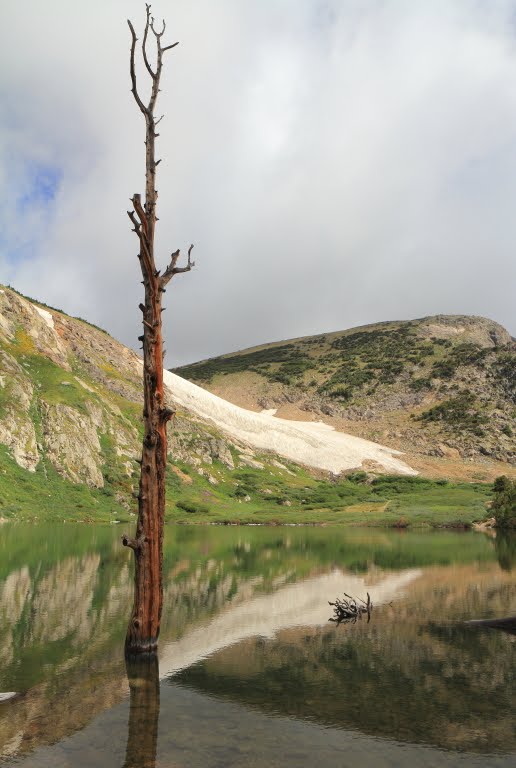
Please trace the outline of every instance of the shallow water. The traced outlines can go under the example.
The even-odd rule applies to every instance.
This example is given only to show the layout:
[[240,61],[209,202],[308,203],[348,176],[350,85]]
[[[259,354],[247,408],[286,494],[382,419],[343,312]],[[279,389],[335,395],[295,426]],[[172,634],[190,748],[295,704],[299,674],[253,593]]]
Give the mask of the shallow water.
[[[130,668],[130,689],[122,651],[132,596],[131,554],[119,544],[121,531],[112,526],[0,526],[0,692],[16,692],[16,696],[0,702],[0,764],[38,766],[193,766],[412,766],[510,766],[516,762],[515,636],[500,631],[463,626],[463,619],[516,615],[516,540],[469,533],[421,533],[333,528],[251,528],[167,527],[165,547],[165,602],[158,666]],[[371,620],[337,626],[327,620],[333,614],[328,602],[344,592],[363,597],[370,592],[374,605]]]

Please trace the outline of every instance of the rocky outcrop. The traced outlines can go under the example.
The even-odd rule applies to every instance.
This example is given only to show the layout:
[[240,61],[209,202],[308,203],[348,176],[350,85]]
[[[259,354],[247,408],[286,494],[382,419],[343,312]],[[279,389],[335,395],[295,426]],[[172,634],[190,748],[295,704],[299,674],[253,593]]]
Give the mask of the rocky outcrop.
[[22,467],[31,471],[35,471],[39,458],[35,428],[30,412],[34,388],[29,378],[21,365],[5,350],[0,348],[0,368],[2,372],[0,376],[0,443],[6,445],[16,462]]
[[471,343],[486,348],[503,347],[512,343],[512,338],[505,328],[492,320],[478,316],[448,315],[438,315],[424,318],[418,321],[418,331],[423,338],[436,338],[452,340],[460,339],[460,343]]
[[38,306],[22,297],[14,291],[2,289],[0,293],[0,315],[2,319],[0,328],[6,338],[10,340],[17,340],[18,344],[25,347],[26,352],[33,352],[43,355],[65,370],[70,370],[70,366],[66,346],[61,339],[56,329],[52,313],[42,307]]
[[2,288],[0,292],[0,444],[5,445],[17,464],[33,473],[42,459],[44,472],[52,465],[61,476],[74,483],[83,483],[93,488],[102,488],[105,484],[104,476],[106,464],[129,478],[135,471],[134,461],[141,452],[141,438],[138,430],[141,374],[137,355],[120,344],[103,331],[55,310],[35,304],[10,289]]
[[60,474],[73,482],[86,484],[98,488],[103,487],[104,481],[100,468],[101,462],[101,448],[96,425],[91,416],[86,413],[82,413],[64,404],[49,404],[42,402],[43,426],[43,439],[47,458],[54,466]]

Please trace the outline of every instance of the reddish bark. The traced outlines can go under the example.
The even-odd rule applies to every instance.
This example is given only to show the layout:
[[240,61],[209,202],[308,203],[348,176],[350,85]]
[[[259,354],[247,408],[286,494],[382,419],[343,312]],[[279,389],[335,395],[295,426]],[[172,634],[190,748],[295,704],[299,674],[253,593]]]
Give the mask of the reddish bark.
[[[161,38],[165,31],[165,21],[161,32],[156,31],[153,18],[150,14],[150,5],[146,5],[147,16],[142,46],[143,59],[152,84],[149,103],[145,105],[138,94],[135,70],[135,51],[137,39],[132,23],[128,21],[132,39],[130,57],[131,91],[145,119],[146,129],[146,182],[145,203],[142,207],[140,194],[134,194],[132,198],[133,210],[128,212],[140,245],[139,255],[145,294],[144,303],[139,305],[143,315],[143,362],[144,405],[143,410],[144,431],[138,501],[138,518],[135,538],[124,535],[122,539],[123,544],[133,549],[135,558],[135,588],[133,609],[126,636],[126,654],[153,652],[157,649],[163,600],[162,560],[165,501],[165,475],[167,455],[167,424],[174,412],[165,403],[163,377],[162,300],[165,287],[175,274],[188,271],[194,266],[191,257],[192,245],[188,251],[188,261],[186,267],[176,267],[180,252],[174,252],[163,275],[156,269],[154,257],[154,236],[156,221],[156,167],[160,161],[155,160],[156,125],[163,118],[155,119],[154,110],[159,90],[163,53],[178,44],[162,47]],[[154,35],[156,42],[156,64],[154,70],[149,62],[146,46],[149,31]]]

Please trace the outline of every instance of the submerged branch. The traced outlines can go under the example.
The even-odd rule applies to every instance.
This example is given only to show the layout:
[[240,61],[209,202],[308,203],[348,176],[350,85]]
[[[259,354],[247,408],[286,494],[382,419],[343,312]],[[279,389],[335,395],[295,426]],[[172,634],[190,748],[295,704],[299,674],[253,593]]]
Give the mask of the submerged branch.
[[[328,620],[339,624],[343,622],[351,622],[355,623],[358,619],[361,619],[363,614],[367,614],[367,620],[370,621],[373,605],[368,592],[367,595],[367,602],[360,598],[355,598],[344,592],[344,599],[336,598],[335,602],[328,601],[329,605],[333,606],[334,616]],[[361,603],[360,605],[357,600]]]

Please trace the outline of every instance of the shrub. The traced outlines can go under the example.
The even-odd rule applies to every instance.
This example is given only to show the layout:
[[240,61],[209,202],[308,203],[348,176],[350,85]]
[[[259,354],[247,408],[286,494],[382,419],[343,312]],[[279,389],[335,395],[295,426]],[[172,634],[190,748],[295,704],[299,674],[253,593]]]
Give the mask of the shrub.
[[348,387],[344,387],[340,386],[332,390],[327,393],[329,397],[333,399],[337,399],[347,401],[352,398],[352,390]]
[[188,513],[200,513],[205,514],[209,512],[207,505],[186,501],[180,500],[176,502],[176,507]]
[[493,486],[494,496],[492,511],[496,521],[496,526],[500,528],[516,528],[516,481],[512,480],[505,476],[499,476],[495,481]]
[[446,425],[467,430],[478,436],[483,434],[481,426],[487,422],[487,417],[483,414],[479,412],[476,399],[472,393],[466,390],[453,397],[426,411],[421,414],[416,420],[427,422],[440,422]]
[[346,475],[345,478],[347,481],[357,484],[366,484],[368,481],[368,476],[365,471],[357,470]]
[[422,377],[423,378],[413,378],[409,383],[411,390],[416,392],[419,391],[430,389],[432,388],[432,381],[430,378],[426,378]]

